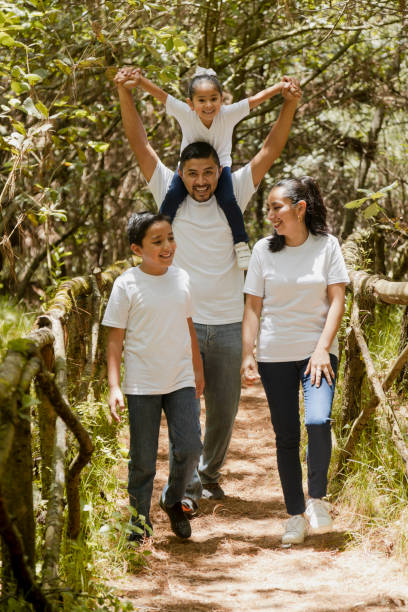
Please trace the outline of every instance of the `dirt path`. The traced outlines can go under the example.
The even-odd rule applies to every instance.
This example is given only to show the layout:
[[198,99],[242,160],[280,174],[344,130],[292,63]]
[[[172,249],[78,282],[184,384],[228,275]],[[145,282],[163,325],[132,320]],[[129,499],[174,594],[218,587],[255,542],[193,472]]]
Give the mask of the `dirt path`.
[[164,427],[161,432],[160,453],[152,509],[152,519],[155,529],[155,536],[150,548],[149,566],[136,575],[126,574],[115,587],[141,611],[186,612],[221,612],[242,610],[327,612],[408,610],[408,576],[396,562],[379,553],[365,551],[363,546],[344,549],[349,540],[346,521],[337,516],[333,533],[308,537],[303,545],[283,549],[280,539],[283,523],[286,517],[276,466],[274,439],[262,388],[244,389],[222,484],[228,497],[220,502],[201,501],[201,515],[192,521],[193,535],[189,541],[180,541],[170,530],[167,518],[158,506],[157,499],[167,473],[167,434]]

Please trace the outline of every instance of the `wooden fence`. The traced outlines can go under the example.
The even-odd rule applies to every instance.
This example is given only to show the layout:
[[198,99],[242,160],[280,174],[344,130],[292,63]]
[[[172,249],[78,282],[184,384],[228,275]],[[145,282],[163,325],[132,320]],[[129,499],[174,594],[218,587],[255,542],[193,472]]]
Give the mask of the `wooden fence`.
[[[63,283],[45,313],[40,315],[28,337],[11,341],[5,357],[0,367],[0,533],[2,537],[2,596],[15,587],[36,610],[50,611],[58,608],[59,588],[58,572],[62,535],[65,528],[69,537],[75,539],[80,532],[80,510],[79,489],[81,469],[90,461],[93,449],[91,437],[71,408],[71,397],[76,402],[86,399],[90,391],[98,398],[101,381],[105,378],[104,329],[100,323],[105,302],[116,277],[132,264],[130,260],[112,266],[104,272],[95,269],[89,277],[78,277]],[[36,420],[41,458],[41,496],[47,503],[43,551],[35,551],[36,522],[33,497],[32,417]],[[67,448],[67,433],[69,429],[79,445],[76,457],[67,466],[67,457],[72,455],[72,449]],[[43,559],[41,575],[35,576],[35,561],[38,557]],[[38,404],[34,412],[30,399],[35,394]],[[63,512],[66,499],[68,512]],[[67,513],[67,525],[63,524]]]
[[[12,341],[0,369],[0,529],[3,545],[3,595],[8,581],[19,589],[36,610],[55,610],[59,587],[58,570],[63,529],[65,498],[68,506],[67,531],[70,538],[76,538],[80,530],[79,480],[81,471],[93,455],[91,437],[70,407],[70,403],[86,399],[91,391],[97,399],[101,382],[105,377],[104,330],[100,323],[106,297],[116,276],[133,263],[124,261],[103,272],[96,270],[88,277],[74,278],[61,286],[45,313],[39,316],[29,337]],[[365,425],[377,410],[385,414],[393,440],[401,456],[408,477],[407,439],[386,393],[408,360],[408,315],[401,330],[401,351],[384,376],[376,372],[364,335],[364,318],[376,303],[408,305],[408,282],[396,283],[362,270],[367,235],[355,234],[342,246],[351,278],[352,305],[350,324],[345,335],[343,356],[345,360],[343,393],[342,424],[349,426],[349,435],[338,455],[337,475],[344,473],[347,462],[352,456]],[[33,505],[33,468],[31,430],[31,418],[36,418],[41,454],[41,495],[47,502],[43,551],[35,551],[35,511]],[[78,443],[78,455],[67,465],[67,429],[72,432]],[[366,377],[372,391],[372,399],[362,405],[361,386]],[[34,561],[41,555],[43,559],[42,572],[35,576]],[[39,402],[34,412],[27,398],[35,394]]]

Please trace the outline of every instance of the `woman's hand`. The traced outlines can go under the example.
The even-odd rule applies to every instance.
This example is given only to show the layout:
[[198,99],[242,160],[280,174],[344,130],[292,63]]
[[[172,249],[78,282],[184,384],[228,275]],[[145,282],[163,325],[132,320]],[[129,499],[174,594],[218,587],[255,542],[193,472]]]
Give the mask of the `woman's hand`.
[[240,373],[241,371],[241,376],[243,380],[247,385],[251,385],[257,382],[260,378],[258,371],[257,365],[253,355],[249,355],[242,360],[241,368]]
[[317,388],[321,385],[322,375],[324,375],[329,385],[332,386],[335,375],[330,362],[330,354],[324,349],[317,347],[313,353],[309,361],[305,373],[306,376],[310,373],[312,385],[316,384]]

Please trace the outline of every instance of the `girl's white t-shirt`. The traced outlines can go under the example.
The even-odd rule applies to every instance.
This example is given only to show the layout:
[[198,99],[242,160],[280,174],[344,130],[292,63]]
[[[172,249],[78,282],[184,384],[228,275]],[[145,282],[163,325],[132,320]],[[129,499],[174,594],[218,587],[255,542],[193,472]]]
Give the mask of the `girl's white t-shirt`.
[[[298,247],[284,247],[281,251],[273,253],[268,249],[269,238],[263,238],[254,245],[244,288],[245,293],[264,298],[256,350],[258,362],[282,362],[303,360],[313,353],[326,321],[329,305],[326,286],[337,283],[349,283],[349,278],[337,238],[331,235],[326,236],[309,234],[307,240]],[[336,337],[329,352],[338,356],[338,343]]]
[[[177,246],[174,263],[189,273],[193,306],[193,320],[197,323],[212,325],[228,324],[242,321],[243,307],[243,271],[237,267],[231,230],[224,213],[218,205],[214,195],[207,202],[198,202],[188,195],[180,205],[172,225]],[[255,190],[253,183],[251,165],[249,164],[232,173],[232,182],[237,202],[243,212]],[[159,161],[148,185],[158,206],[163,200],[173,177],[173,172]]]
[[204,141],[210,143],[217,152],[221,165],[230,167],[232,163],[231,157],[232,139],[233,130],[236,124],[250,113],[248,98],[230,105],[222,105],[220,111],[214,118],[210,127],[208,128],[203,124],[196,112],[191,109],[187,104],[177,99],[170,95],[168,95],[166,103],[166,111],[170,116],[174,116],[180,125],[182,132],[181,152],[188,144],[199,141]]
[[142,272],[139,267],[133,267],[127,270],[116,279],[101,323],[106,326],[125,329],[124,358],[124,377],[122,389],[125,394],[145,395],[164,394],[186,387],[195,387],[195,383],[192,362],[191,340],[187,320],[191,315],[191,300],[188,273],[172,265],[165,274],[156,276]]

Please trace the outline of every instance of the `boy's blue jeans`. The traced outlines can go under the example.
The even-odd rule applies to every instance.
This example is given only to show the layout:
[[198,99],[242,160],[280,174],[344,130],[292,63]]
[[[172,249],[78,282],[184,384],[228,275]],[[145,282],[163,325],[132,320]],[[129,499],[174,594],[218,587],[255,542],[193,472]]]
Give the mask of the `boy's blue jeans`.
[[170,441],[173,454],[168,481],[162,493],[163,502],[167,506],[171,506],[182,499],[188,482],[191,480],[199,459],[202,447],[199,414],[199,403],[195,396],[195,387],[186,387],[170,393],[161,395],[127,395],[129,418],[130,440],[128,487],[130,503],[149,523],[149,516],[154,477],[156,473],[156,464],[159,433],[162,409],[166,416]]
[[[220,176],[217,187],[214,193],[218,204],[223,211],[231,228],[234,244],[241,242],[248,242],[248,236],[245,229],[243,215],[235,197],[232,180],[231,171],[230,167],[224,167]],[[182,180],[177,171],[176,171],[165,197],[160,207],[160,213],[167,215],[173,221],[181,202],[187,197],[187,191]]]
[[[287,362],[258,362],[258,368],[268,401],[272,424],[276,435],[277,461],[287,512],[292,515],[301,514],[305,511],[305,502],[302,484],[302,472],[299,454],[300,436],[299,395],[299,384],[302,384],[304,399],[305,423],[308,435],[307,456],[308,490],[310,497],[317,498],[325,497],[327,490],[327,476],[331,455],[331,427],[330,422],[331,410],[335,388],[335,382],[330,386],[323,375],[320,387],[312,386],[309,373],[306,377],[305,372],[309,359],[299,361]],[[337,356],[330,355],[331,365],[335,374],[337,373]]]

